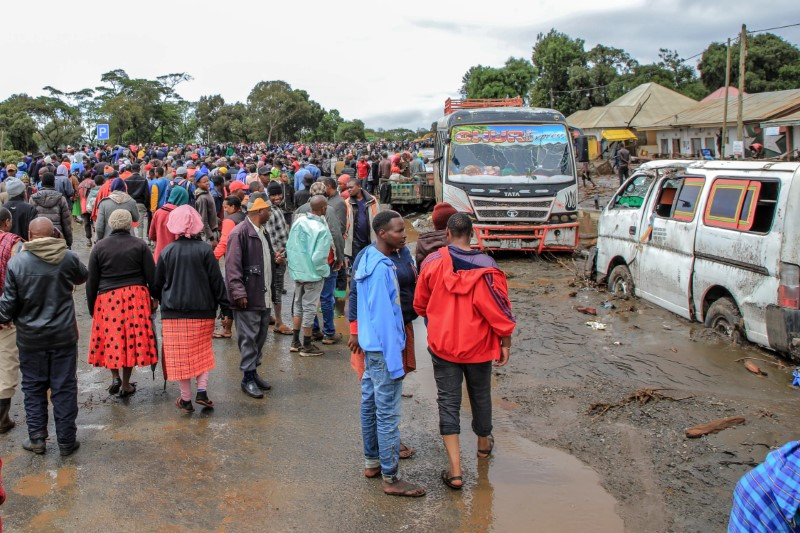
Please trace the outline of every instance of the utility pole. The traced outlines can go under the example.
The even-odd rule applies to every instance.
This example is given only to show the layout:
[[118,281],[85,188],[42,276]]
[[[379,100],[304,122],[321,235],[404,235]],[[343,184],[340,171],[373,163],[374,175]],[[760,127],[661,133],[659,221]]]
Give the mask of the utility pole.
[[727,139],[728,117],[728,103],[731,67],[731,46],[730,37],[727,40],[727,57],[725,83],[724,98],[723,121],[721,144],[721,159],[725,159],[725,155]]
[[744,23],[741,30],[740,41],[739,76],[739,79],[737,121],[737,134],[738,140],[742,142],[742,149],[743,147],[741,158],[744,159],[744,145],[743,108],[743,96],[745,84],[745,61],[747,52],[746,33],[746,26]]

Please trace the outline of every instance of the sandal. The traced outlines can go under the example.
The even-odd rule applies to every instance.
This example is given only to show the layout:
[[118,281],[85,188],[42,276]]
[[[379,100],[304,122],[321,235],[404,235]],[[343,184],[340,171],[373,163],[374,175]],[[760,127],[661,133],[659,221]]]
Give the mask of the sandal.
[[113,395],[117,394],[120,390],[122,385],[122,380],[119,378],[114,378],[111,385],[107,389],[110,394]]
[[[443,470],[441,473],[441,478],[444,483],[450,488],[454,490],[461,490],[463,486],[463,481],[462,476],[449,476],[449,471]],[[458,485],[454,484],[453,481],[461,481],[462,484]]]
[[488,450],[477,450],[477,458],[488,458],[491,454],[493,450],[495,442],[493,435],[491,434],[487,437],[490,443],[490,446]]
[[214,339],[230,338],[232,337],[232,333],[228,333],[223,330],[222,332],[215,331],[212,335]]
[[123,390],[125,389],[120,389],[118,396],[120,398],[126,398],[131,396],[136,393],[137,389],[136,384],[134,381],[133,383],[129,383],[129,384],[132,388],[132,390],[128,391]]
[[283,324],[279,327],[274,329],[275,333],[281,334],[284,335],[293,335],[293,333],[292,329],[285,324]]
[[367,473],[367,470],[372,470],[365,468],[364,474],[366,478],[373,479],[378,478],[382,476],[382,473],[380,467],[373,469],[377,471],[372,474],[371,475]]
[[414,448],[410,448],[401,442],[399,455],[400,459],[408,459],[414,456],[415,452]]

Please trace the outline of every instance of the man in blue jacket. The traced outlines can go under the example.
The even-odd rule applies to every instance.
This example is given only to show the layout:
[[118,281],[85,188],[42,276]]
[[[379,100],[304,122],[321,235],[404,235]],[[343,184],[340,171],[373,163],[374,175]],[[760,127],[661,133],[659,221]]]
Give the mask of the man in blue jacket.
[[405,246],[406,237],[403,219],[396,211],[384,211],[376,215],[372,223],[376,238],[375,245],[364,249],[353,277],[359,295],[357,307],[358,331],[357,342],[351,343],[351,349],[365,352],[365,369],[362,379],[361,423],[365,460],[365,476],[372,478],[382,475],[384,493],[397,496],[416,497],[425,495],[425,489],[400,479],[398,471],[400,446],[399,424],[401,416],[402,380],[404,376],[402,353],[405,346],[405,329],[400,301],[399,287],[394,265],[388,256]]

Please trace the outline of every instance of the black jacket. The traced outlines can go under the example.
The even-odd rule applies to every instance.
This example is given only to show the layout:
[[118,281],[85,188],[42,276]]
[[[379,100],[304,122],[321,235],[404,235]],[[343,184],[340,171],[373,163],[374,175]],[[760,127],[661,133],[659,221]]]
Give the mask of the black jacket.
[[29,223],[38,216],[37,208],[24,200],[24,196],[20,196],[10,200],[3,206],[11,212],[12,216],[12,225],[10,231],[26,240],[29,238]]
[[88,275],[87,269],[80,261],[76,253],[67,250],[63,259],[57,263],[46,262],[27,250],[23,250],[9,261],[3,295],[0,299],[0,322],[4,323],[13,320],[17,329],[17,344],[21,350],[32,351],[41,351],[75,346],[78,339],[78,333],[73,295],[74,286],[85,282]]
[[124,180],[127,187],[127,192],[134,200],[138,204],[144,204],[149,210],[150,204],[150,188],[146,179],[136,172]]
[[118,230],[113,232],[106,238],[100,240],[92,250],[89,260],[86,293],[90,315],[93,315],[96,300],[99,294],[118,288],[137,285],[142,285],[148,288],[153,287],[155,280],[155,264],[151,251],[142,239],[133,236],[126,230]]
[[224,311],[230,307],[223,278],[217,261],[210,246],[201,240],[181,237],[176,241],[170,244],[161,252],[157,266],[155,282],[151,290],[151,296],[161,301],[161,319],[191,318],[196,319],[215,318],[218,305]]

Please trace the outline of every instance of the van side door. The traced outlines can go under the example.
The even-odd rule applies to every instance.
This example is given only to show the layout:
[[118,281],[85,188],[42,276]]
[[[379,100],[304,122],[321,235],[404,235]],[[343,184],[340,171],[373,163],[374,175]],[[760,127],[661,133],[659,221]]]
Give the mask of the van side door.
[[694,264],[694,242],[698,219],[698,206],[705,184],[705,178],[701,176],[681,175],[672,175],[659,180],[654,188],[654,192],[648,204],[648,221],[642,237],[642,249],[640,253],[640,277],[637,287],[637,295],[690,320],[694,314],[691,300],[691,283]]
[[614,257],[622,257],[630,270],[634,280],[634,286],[638,285],[637,275],[638,265],[636,258],[639,247],[639,239],[644,209],[652,185],[655,180],[655,175],[651,173],[635,173],[620,189],[605,209],[598,222],[598,251],[597,268],[601,276],[609,275],[609,267]]

